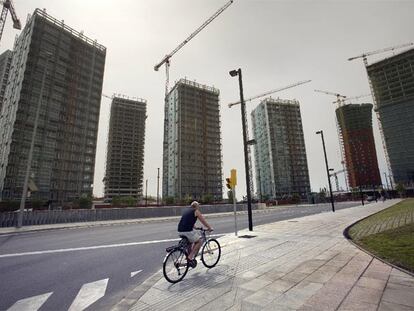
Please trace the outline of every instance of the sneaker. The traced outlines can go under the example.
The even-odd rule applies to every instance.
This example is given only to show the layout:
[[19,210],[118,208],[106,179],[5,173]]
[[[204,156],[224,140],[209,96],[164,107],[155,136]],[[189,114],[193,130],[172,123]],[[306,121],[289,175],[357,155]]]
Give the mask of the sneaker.
[[191,260],[189,260],[188,263],[189,267],[194,268],[197,266],[197,260],[195,259]]

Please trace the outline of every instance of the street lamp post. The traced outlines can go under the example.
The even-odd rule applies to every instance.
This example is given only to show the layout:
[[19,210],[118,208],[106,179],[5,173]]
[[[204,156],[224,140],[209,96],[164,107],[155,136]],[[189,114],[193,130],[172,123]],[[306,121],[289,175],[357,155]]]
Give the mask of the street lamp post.
[[329,187],[330,192],[330,196],[332,208],[332,212],[335,212],[334,201],[333,197],[332,188],[330,177],[328,162],[327,157],[325,145],[323,131],[321,130],[319,131],[317,131],[316,134],[320,134],[321,136],[323,147],[324,154],[326,167],[327,174]]
[[160,172],[160,168],[157,168],[158,172],[157,179],[157,206],[159,206],[159,186]]
[[46,57],[46,62],[42,78],[39,98],[37,106],[33,129],[30,147],[28,157],[26,170],[23,188],[19,211],[18,218],[17,228],[21,228],[23,221],[23,215],[26,201],[28,184],[30,173],[32,161],[36,134],[37,132],[38,122],[43,95],[44,88],[46,77],[48,64],[49,64],[50,57],[53,53],[48,53],[40,55]]
[[249,231],[253,230],[252,218],[251,197],[249,166],[248,159],[248,153],[247,130],[247,126],[245,118],[246,112],[244,97],[243,93],[242,76],[242,72],[240,68],[237,70],[233,70],[228,73],[233,77],[238,76],[239,78],[240,101],[241,107],[242,124],[243,136],[244,154],[245,166],[246,184],[247,196],[248,220],[249,226]]

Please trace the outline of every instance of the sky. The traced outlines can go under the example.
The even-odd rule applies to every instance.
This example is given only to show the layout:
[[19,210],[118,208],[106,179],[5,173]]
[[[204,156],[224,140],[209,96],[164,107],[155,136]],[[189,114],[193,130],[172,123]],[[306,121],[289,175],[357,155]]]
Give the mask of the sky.
[[[315,132],[319,130],[324,131],[329,166],[336,171],[342,169],[339,142],[336,127],[334,97],[313,91],[319,89],[351,96],[356,96],[370,93],[366,72],[361,59],[350,62],[348,58],[367,52],[414,41],[414,1],[390,1],[362,0],[355,1],[323,0],[234,0],[233,4],[171,58],[170,87],[182,77],[220,89],[222,133],[223,179],[229,176],[232,168],[236,169],[238,175],[237,196],[246,194],[240,106],[228,108],[227,104],[239,100],[238,80],[227,73],[232,69],[242,68],[244,92],[246,98],[308,79],[313,82],[273,94],[273,98],[296,99],[300,102],[311,185],[313,192],[328,186],[321,139]],[[147,113],[144,170],[144,184],[148,179],[148,195],[157,195],[157,167],[162,172],[163,117],[165,84],[165,71],[164,66],[157,72],[152,68],[216,11],[226,4],[228,0],[52,0],[14,0],[16,11],[23,25],[35,8],[46,8],[47,13],[69,25],[107,48],[103,90],[105,95],[120,94],[147,99]],[[102,97],[95,168],[94,195],[102,197],[110,105],[110,99]],[[14,38],[20,32],[14,29],[9,15],[1,39],[0,52],[13,47]],[[377,122],[374,113],[374,134],[382,181],[387,168]],[[389,52],[368,57],[370,63],[394,55]],[[248,118],[251,123],[250,113],[259,103],[260,99],[247,103]],[[344,188],[344,178],[342,173],[338,180]],[[373,102],[368,96],[362,102]],[[253,132],[250,124],[249,132],[251,137]]]

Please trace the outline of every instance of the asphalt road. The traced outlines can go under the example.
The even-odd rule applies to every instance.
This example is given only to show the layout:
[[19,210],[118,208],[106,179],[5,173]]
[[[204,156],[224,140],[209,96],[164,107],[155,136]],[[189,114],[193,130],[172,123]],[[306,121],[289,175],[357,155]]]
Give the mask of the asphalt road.
[[[84,310],[108,310],[132,290],[161,268],[166,247],[175,244],[176,236],[177,219],[164,221],[145,223],[43,231],[16,234],[0,235],[0,310],[24,310],[24,305],[39,306],[39,310]],[[319,205],[292,207],[253,212],[253,226],[323,212],[330,212],[332,207],[328,204]],[[234,232],[234,215],[211,216],[205,216],[218,235]],[[238,215],[238,230],[248,227],[247,214]],[[359,205],[359,202],[336,203],[336,209]]]

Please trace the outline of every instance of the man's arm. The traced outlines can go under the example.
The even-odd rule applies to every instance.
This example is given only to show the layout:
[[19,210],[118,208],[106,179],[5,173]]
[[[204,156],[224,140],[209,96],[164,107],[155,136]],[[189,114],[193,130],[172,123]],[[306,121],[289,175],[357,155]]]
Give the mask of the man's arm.
[[199,210],[196,210],[195,213],[195,215],[206,228],[211,231],[213,230],[212,228],[207,222],[204,217]]

